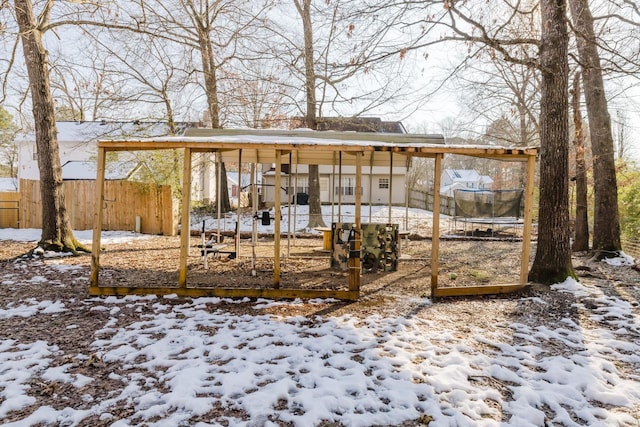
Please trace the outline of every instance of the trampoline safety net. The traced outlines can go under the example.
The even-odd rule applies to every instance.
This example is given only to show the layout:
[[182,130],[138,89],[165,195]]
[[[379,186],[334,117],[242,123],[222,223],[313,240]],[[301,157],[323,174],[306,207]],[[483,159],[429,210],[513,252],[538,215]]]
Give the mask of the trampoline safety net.
[[507,217],[520,218],[523,194],[523,190],[519,189],[509,190],[481,190],[459,189],[454,192],[455,216],[465,218],[488,218]]

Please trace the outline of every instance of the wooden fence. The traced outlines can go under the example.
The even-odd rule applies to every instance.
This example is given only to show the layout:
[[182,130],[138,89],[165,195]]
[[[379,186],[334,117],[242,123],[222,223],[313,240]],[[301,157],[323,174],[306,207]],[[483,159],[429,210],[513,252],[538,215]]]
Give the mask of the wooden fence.
[[621,242],[623,251],[627,254],[637,259],[640,258],[640,239],[634,239],[622,238]]
[[[422,209],[433,212],[433,203],[434,197],[433,193],[420,190],[411,189],[409,192],[409,207]],[[442,195],[440,197],[440,214],[452,216],[456,216],[455,201],[454,197]],[[519,215],[521,219],[524,215],[524,203],[522,199],[520,206]]]
[[[433,194],[425,191],[411,189],[409,192],[409,207],[427,210],[433,212],[433,203],[434,199]],[[440,214],[452,216],[455,214],[455,207],[454,198],[452,197],[441,195],[440,198]]]
[[[170,187],[126,181],[105,181],[105,188],[103,230],[136,230],[139,220],[139,231],[146,234],[177,235],[177,210],[172,195]],[[73,230],[83,230],[92,229],[95,210],[95,180],[78,180],[76,181],[64,181],[63,185],[67,210]],[[35,180],[20,180],[20,193],[0,193],[0,201],[8,194],[18,194],[19,206],[19,228],[42,228],[42,211],[40,191],[40,182]],[[6,225],[2,222],[0,227],[15,226],[16,222]]]
[[0,228],[20,228],[20,193],[16,192],[0,192]]

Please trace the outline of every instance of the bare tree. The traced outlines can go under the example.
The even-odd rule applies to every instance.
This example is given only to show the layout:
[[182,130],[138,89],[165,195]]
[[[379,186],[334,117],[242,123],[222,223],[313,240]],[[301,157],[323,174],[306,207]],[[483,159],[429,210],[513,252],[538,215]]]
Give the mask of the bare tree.
[[[199,69],[195,70],[202,76],[202,89],[207,101],[207,111],[203,118],[212,128],[219,128],[223,126],[220,77],[223,68],[231,61],[238,57],[239,51],[243,49],[243,38],[248,36],[258,25],[262,12],[269,6],[269,2],[245,4],[241,5],[234,1],[225,0],[221,1],[217,0],[196,2],[189,0],[157,1],[138,1],[138,9],[132,17],[136,23],[128,28],[132,30],[143,31],[151,36],[164,38],[178,45],[192,49],[199,57]],[[226,180],[226,167],[221,163],[222,181],[217,183],[218,204],[223,212],[230,209],[230,203]]]
[[568,106],[568,33],[566,16],[566,4],[564,0],[541,0],[541,35],[540,68],[542,75],[541,115],[540,119],[541,139],[539,225],[537,249],[534,261],[529,274],[529,280],[545,284],[562,282],[568,277],[575,277],[571,260],[568,196],[568,153],[569,149],[568,132],[569,111]]
[[617,129],[616,136],[616,159],[619,161],[626,161],[629,154],[630,146],[630,142],[628,138],[627,132],[628,128],[628,117],[626,113],[621,110],[616,110],[616,125]]
[[[80,121],[95,120],[107,118],[110,111],[118,110],[123,115],[126,101],[121,96],[123,89],[122,80],[109,71],[110,57],[97,51],[94,45],[90,41],[88,35],[72,41],[77,50],[82,51],[84,55],[71,55],[60,48],[54,49],[48,48],[51,56],[50,69],[52,96],[56,105],[56,113],[64,112],[65,118],[57,113],[57,120],[75,120]],[[76,29],[68,29],[65,34],[74,35],[81,32]],[[63,46],[68,49],[66,42]]]
[[[538,69],[541,74],[540,117],[539,121],[541,142],[539,231],[536,255],[529,274],[530,280],[542,283],[555,283],[574,275],[571,259],[570,234],[568,207],[568,43],[567,22],[565,18],[566,4],[565,0],[544,0],[538,3],[532,1],[479,3],[475,2],[454,2],[447,0],[420,1],[421,10],[415,11],[411,2],[401,2],[401,12],[406,15],[406,9],[411,9],[412,14],[403,20],[409,25],[415,25],[423,29],[411,44],[410,49],[425,49],[447,42],[461,42],[468,48],[469,56],[473,57],[480,50],[487,50],[492,55],[505,61]],[[521,32],[521,22],[529,15],[536,14],[539,8],[541,17],[539,29],[529,34]],[[531,46],[524,50],[521,46]]]
[[[403,68],[408,62],[407,54],[400,47],[405,42],[391,39],[393,23],[372,12],[365,3],[357,0],[325,2],[306,0],[293,0],[298,26],[275,23],[269,29],[273,35],[270,47],[274,58],[289,72],[288,93],[292,94],[294,107],[303,118],[304,126],[311,129],[317,129],[317,121],[327,115],[349,116],[354,117],[373,111],[382,106],[388,107],[411,92],[411,85],[404,79]],[[309,165],[309,227],[324,226],[321,214],[320,185],[317,165]],[[368,60],[378,51],[390,49],[395,53],[391,55],[379,55],[375,61]],[[426,98],[414,92],[414,97],[422,100]],[[283,15],[288,17],[285,3]]]
[[[152,37],[140,33],[130,32],[124,33],[107,29],[100,32],[95,32],[90,36],[96,46],[96,55],[108,64],[97,71],[102,75],[111,76],[111,87],[107,88],[119,105],[129,105],[128,110],[141,105],[145,107],[142,114],[138,113],[138,118],[156,118],[167,122],[169,133],[174,135],[177,131],[176,124],[178,114],[197,98],[196,88],[197,80],[193,69],[192,52],[187,49],[181,49],[165,39]],[[107,109],[110,114],[115,113]]]
[[0,105],[0,171],[6,168],[9,177],[13,178],[17,178],[17,161],[18,151],[14,140],[17,129],[13,121],[12,115],[4,108]]
[[575,165],[576,198],[575,229],[575,238],[572,247],[572,251],[589,251],[589,237],[587,195],[587,181],[585,159],[585,140],[583,130],[582,114],[580,106],[581,94],[580,88],[581,78],[580,72],[576,72],[574,76],[573,86],[571,91],[574,129]]
[[29,80],[35,125],[38,163],[40,173],[41,193],[43,212],[42,235],[39,243],[45,250],[68,251],[75,252],[79,250],[88,251],[74,237],[65,206],[65,197],[62,184],[62,173],[58,148],[54,109],[54,104],[51,94],[47,53],[43,43],[43,35],[47,28],[51,11],[52,2],[46,4],[44,8],[36,18],[31,0],[15,0],[14,8],[20,33]]
[[616,171],[615,164],[613,136],[604,85],[597,42],[595,37],[593,17],[587,0],[569,0],[577,42],[580,61],[583,72],[584,88],[593,158],[594,186],[594,215],[593,248],[596,258],[613,257],[621,251],[620,228],[618,209]]
[[[313,25],[311,15],[311,6],[312,0],[293,0],[297,11],[302,22],[303,30],[304,45],[302,53],[304,60],[304,88],[306,103],[305,121],[306,127],[313,129],[317,129],[317,120],[316,111],[317,107],[316,96],[316,85],[317,77],[315,69],[313,29]],[[308,170],[309,200],[309,218],[307,227],[311,228],[325,225],[322,214],[320,195],[319,165],[315,164],[310,164]]]
[[282,68],[277,64],[266,61],[251,60],[240,63],[238,67],[225,73],[227,77],[227,121],[233,125],[254,128],[268,128],[284,126],[288,119],[287,112],[290,108],[289,99],[292,95],[292,89],[285,84],[286,72],[283,77]]
[[[492,124],[502,123],[497,133],[488,128],[484,135],[494,142],[504,145],[531,146],[539,144],[539,126],[540,76],[539,70],[527,63],[506,61],[492,49],[479,50],[472,58],[465,58],[464,66],[453,77],[452,81],[456,86],[456,91],[462,108],[471,112],[471,123],[482,121]],[[510,33],[515,37],[520,38],[536,34],[537,13],[519,13],[514,18]],[[505,47],[511,54],[520,57],[536,57],[537,46],[528,44]]]

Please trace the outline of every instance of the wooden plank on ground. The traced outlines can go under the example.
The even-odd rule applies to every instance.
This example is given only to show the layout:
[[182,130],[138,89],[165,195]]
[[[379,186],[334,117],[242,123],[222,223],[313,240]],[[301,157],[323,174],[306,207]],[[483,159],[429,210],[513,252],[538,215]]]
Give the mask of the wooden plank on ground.
[[503,294],[511,293],[521,291],[528,287],[528,284],[507,284],[505,285],[491,285],[479,286],[457,287],[449,287],[445,288],[439,287],[433,290],[433,297],[443,297],[466,296],[482,295]]
[[133,287],[121,287],[89,286],[89,295],[94,296],[116,296],[139,295],[176,295],[180,297],[187,297],[194,298],[199,297],[250,298],[287,299],[294,299],[301,298],[305,299],[316,298],[333,298],[343,300],[357,300],[360,293],[356,291],[338,290],[312,289],[284,289],[262,288],[206,288],[162,287],[153,288]]

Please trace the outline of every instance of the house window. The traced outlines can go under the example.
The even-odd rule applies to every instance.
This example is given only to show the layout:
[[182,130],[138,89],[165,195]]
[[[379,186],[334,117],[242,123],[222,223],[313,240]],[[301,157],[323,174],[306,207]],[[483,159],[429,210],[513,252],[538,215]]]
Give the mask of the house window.
[[378,185],[379,189],[389,189],[389,178],[379,178],[378,181]]
[[308,179],[304,178],[299,178],[296,184],[296,193],[309,193],[309,188]]
[[335,188],[335,194],[337,195],[348,196],[352,196],[355,194],[354,189],[354,178],[343,178],[342,181],[342,185],[338,187]]

